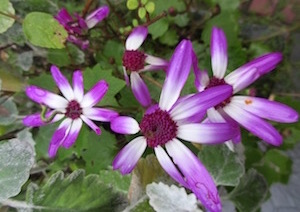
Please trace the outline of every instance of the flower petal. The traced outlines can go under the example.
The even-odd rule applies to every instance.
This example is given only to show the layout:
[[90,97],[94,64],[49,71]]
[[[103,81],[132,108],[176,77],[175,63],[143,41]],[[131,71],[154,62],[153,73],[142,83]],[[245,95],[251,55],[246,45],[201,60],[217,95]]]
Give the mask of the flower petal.
[[178,170],[170,158],[165,151],[161,146],[158,146],[154,148],[154,149],[156,156],[159,162],[165,171],[175,180],[179,183],[187,188],[189,188],[182,175]]
[[51,108],[55,109],[59,109],[66,108],[68,104],[68,101],[64,98],[58,95],[43,89],[36,86],[31,85],[26,88],[26,95],[32,100],[40,104],[42,104],[46,105]]
[[74,98],[79,102],[81,102],[83,98],[84,94],[84,93],[83,76],[81,71],[79,70],[78,70],[73,73],[73,86]]
[[[47,124],[56,122],[62,119],[64,116],[63,114],[59,114],[55,115],[53,119],[48,123],[49,122],[44,122],[41,118],[41,113],[36,113],[27,116],[23,118],[23,123],[25,126],[32,127],[36,127],[43,126]],[[50,116],[54,111],[50,111],[46,114],[46,118]]]
[[198,66],[198,60],[196,55],[194,51],[192,51],[192,61],[193,69],[195,77],[195,85],[196,89],[200,92],[204,90],[205,88],[209,83],[209,77],[207,71],[201,71]]
[[281,145],[282,141],[282,137],[281,136],[278,132],[272,125],[261,119],[255,115],[250,113],[243,109],[237,104],[235,104],[231,102],[231,103],[224,107],[223,110],[232,118],[236,121],[253,134],[260,138],[266,142],[272,144],[272,145],[277,146]]
[[150,105],[151,103],[151,99],[149,91],[146,85],[142,79],[137,72],[131,72],[130,76],[131,86],[132,91],[135,97],[139,102],[142,106],[146,107]]
[[170,113],[172,117],[175,121],[180,121],[178,120],[186,119],[192,117],[197,114],[203,114],[207,109],[216,105],[220,103],[232,95],[232,87],[228,85],[220,85],[222,86],[218,86],[212,87],[194,95],[180,102],[175,104],[173,108],[171,109]]
[[177,100],[184,85],[186,81],[190,71],[192,63],[192,43],[188,40],[182,40],[178,45],[175,50],[174,54],[173,54],[171,59],[167,70],[167,74],[162,90],[160,98],[159,105],[162,110],[169,110]]
[[75,119],[77,120],[73,120],[73,121],[67,136],[65,138],[62,144],[63,147],[65,148],[69,148],[73,145],[77,138],[82,126],[82,120],[80,119]]
[[134,28],[131,33],[126,40],[125,46],[126,50],[137,50],[142,44],[146,38],[148,34],[148,30],[147,27],[141,26]]
[[147,54],[146,55],[145,62],[152,65],[159,66],[167,68],[168,66],[168,61],[161,58],[157,57]]
[[111,120],[119,115],[118,113],[112,110],[103,108],[83,108],[83,115],[90,119],[98,121],[106,122],[110,122]]
[[117,155],[113,161],[113,168],[114,170],[119,169],[122,175],[123,174],[124,175],[129,173],[133,170],[142,154],[143,154],[147,146],[147,144],[146,139],[142,136],[141,136],[134,139],[127,144]]
[[234,96],[231,100],[231,102],[245,110],[257,116],[274,121],[276,121],[286,123],[297,122],[299,117],[298,113],[293,109],[289,107],[288,106],[278,102],[272,101],[262,98],[246,96]]
[[125,81],[128,87],[130,85],[129,78],[125,67],[123,65],[122,69],[123,67],[123,72]]
[[80,117],[93,131],[98,135],[102,134],[101,133],[101,130],[95,123],[85,116],[83,115],[80,116]]
[[195,123],[191,123],[193,124],[188,124],[182,125],[178,127],[177,137],[178,137],[184,140],[197,143],[210,144],[222,143],[232,138],[237,134],[237,130],[230,125],[231,124],[223,123],[200,123],[202,124]]
[[124,116],[120,116],[111,120],[111,128],[114,132],[122,134],[135,134],[140,131],[139,125],[137,121],[131,117]]
[[104,80],[100,80],[85,94],[80,104],[82,108],[87,107],[91,107],[98,103],[103,97],[106,93],[108,89],[108,83]]
[[211,37],[211,43],[210,41],[211,47],[211,59],[213,74],[216,78],[222,79],[224,77],[227,67],[227,62],[228,58],[227,53],[227,44],[226,37],[223,30],[219,28],[215,27],[213,27]]
[[57,19],[61,25],[63,25],[65,28],[67,25],[67,23],[72,21],[73,19],[72,17],[65,8],[62,8],[55,17],[55,19]]
[[213,212],[217,212],[221,211],[221,203],[216,186],[212,178],[207,170],[198,158],[184,145],[176,139],[166,143],[166,148],[168,153],[173,159],[174,163],[178,166],[181,172],[185,177],[189,187],[201,202],[208,210]]
[[99,8],[94,11],[86,17],[85,21],[87,25],[87,26],[89,29],[94,27],[97,23],[101,21],[108,16],[109,12],[109,7],[107,6],[103,6]]
[[60,72],[59,68],[53,65],[52,65],[50,69],[51,71],[52,76],[59,89],[61,92],[65,97],[67,99],[70,101],[71,100],[74,98],[74,93],[66,77]]

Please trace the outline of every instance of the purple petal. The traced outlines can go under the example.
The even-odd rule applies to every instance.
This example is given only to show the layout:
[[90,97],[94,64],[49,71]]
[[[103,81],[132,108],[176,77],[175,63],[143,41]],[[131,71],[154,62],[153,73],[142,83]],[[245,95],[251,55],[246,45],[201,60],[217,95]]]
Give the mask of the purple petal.
[[88,48],[89,44],[89,41],[88,40],[84,40],[81,38],[76,37],[72,35],[69,35],[67,39],[69,42],[73,43],[78,46],[82,49],[83,49],[83,50]]
[[108,83],[104,80],[100,80],[102,81],[99,81],[85,94],[80,104],[81,104],[81,107],[91,107],[97,104],[103,97],[106,93],[108,89]]
[[130,84],[129,78],[125,67],[123,65],[122,69],[123,67],[123,72],[125,81],[128,87]]
[[169,110],[177,100],[184,85],[186,81],[190,71],[192,63],[192,43],[188,40],[182,40],[178,45],[175,50],[174,54],[173,54],[168,67],[167,74],[162,90],[160,98],[159,105],[162,110]]
[[174,106],[170,112],[171,115],[174,120],[177,121],[184,119],[186,119],[192,117],[197,114],[201,114],[207,110],[207,109],[216,105],[220,103],[232,95],[232,87],[228,85],[220,85],[222,86],[218,86],[212,87],[194,95],[182,101]]
[[122,134],[135,134],[140,131],[139,125],[137,121],[134,119],[130,117],[124,116],[120,116],[111,120],[111,128],[114,132]]
[[111,120],[119,115],[118,113],[112,110],[103,108],[83,108],[83,113],[87,118],[98,121],[106,122],[110,122]]
[[169,157],[165,151],[161,146],[158,146],[154,148],[156,156],[159,162],[165,171],[176,181],[187,188],[189,188],[183,177]]
[[217,212],[221,211],[221,203],[216,186],[212,178],[207,170],[197,157],[184,145],[176,139],[167,143],[166,142],[166,147],[168,154],[172,157],[175,164],[177,165],[181,172],[185,177],[189,187],[205,207],[208,211]]
[[71,100],[74,98],[74,93],[66,77],[60,72],[59,68],[53,65],[52,65],[50,69],[51,69],[51,73],[53,78],[62,94],[64,95],[66,99]]
[[205,88],[209,83],[209,77],[207,71],[201,71],[198,66],[198,60],[196,55],[194,51],[192,51],[192,61],[193,69],[195,77],[195,85],[196,89],[200,92],[204,90]]
[[216,78],[222,79],[224,77],[227,67],[227,62],[228,58],[227,53],[227,44],[226,37],[222,29],[215,27],[213,27],[212,31],[211,40],[210,45],[211,43],[211,59],[213,74]]
[[130,173],[135,167],[139,159],[142,155],[147,147],[147,143],[145,138],[141,136],[134,139],[125,146],[118,154],[113,161],[113,169],[115,170],[119,169],[122,175],[123,174],[124,175]]
[[145,62],[149,64],[155,66],[159,66],[164,68],[161,69],[166,69],[168,66],[168,61],[161,58],[157,57],[147,54],[146,55]]
[[151,103],[151,99],[149,91],[146,85],[142,79],[137,72],[131,72],[130,76],[131,86],[132,91],[135,97],[139,102],[142,106],[146,107],[150,105]]
[[222,109],[229,115],[229,116],[248,130],[253,134],[260,138],[266,142],[271,144],[275,146],[277,146],[281,145],[282,141],[282,137],[281,136],[278,132],[272,125],[253,114],[252,114],[241,108],[238,104],[231,103]]
[[62,8],[55,17],[59,22],[59,23],[65,27],[67,24],[68,23],[72,21],[73,19],[72,17],[65,8]]
[[70,148],[73,145],[77,138],[79,133],[82,126],[82,120],[80,119],[75,119],[77,120],[73,120],[73,121],[67,136],[65,138],[62,144],[62,146],[66,148]]
[[[47,122],[42,121],[41,117],[41,113],[35,113],[37,114],[32,114],[27,116],[24,118],[23,119],[23,123],[25,126],[32,127],[36,127],[43,126],[47,124],[56,122],[62,119],[64,116],[63,114],[59,114],[54,117],[51,122],[47,123]],[[54,111],[51,111],[46,114],[46,118],[50,116]]]
[[234,96],[231,100],[231,102],[245,110],[257,116],[274,121],[276,121],[286,123],[297,122],[299,117],[298,113],[293,109],[281,103],[272,101],[262,98],[246,96]]
[[79,102],[81,102],[84,95],[84,91],[83,78],[82,72],[79,70],[78,70],[73,73],[73,84],[74,98]]
[[68,104],[68,101],[64,98],[56,94],[55,94],[43,89],[36,86],[31,85],[26,88],[26,95],[32,100],[40,104],[46,105],[51,108],[55,109],[59,109],[66,108]]
[[94,27],[97,23],[101,21],[108,16],[109,12],[109,8],[108,6],[105,6],[101,7],[96,10],[90,14],[86,17],[85,21],[89,29]]
[[222,143],[234,137],[237,133],[237,129],[233,128],[230,124],[224,123],[205,123],[199,124],[191,123],[193,124],[188,124],[182,125],[178,127],[177,137],[178,137],[184,140],[197,143],[210,144]]
[[83,115],[80,116],[80,117],[93,131],[98,135],[102,134],[101,133],[101,130],[95,123],[85,116]]
[[142,44],[146,38],[148,34],[148,30],[147,27],[140,26],[135,28],[134,28],[131,33],[128,37],[126,41],[126,42],[125,46],[126,50],[137,50]]

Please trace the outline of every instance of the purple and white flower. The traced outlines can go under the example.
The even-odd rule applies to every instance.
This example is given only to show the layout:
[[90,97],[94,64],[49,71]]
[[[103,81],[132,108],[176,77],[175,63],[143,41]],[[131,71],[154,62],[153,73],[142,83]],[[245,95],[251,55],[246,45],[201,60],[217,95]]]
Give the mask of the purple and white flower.
[[83,36],[86,32],[87,30],[92,28],[98,23],[108,16],[109,12],[109,7],[107,6],[102,6],[97,9],[88,15],[85,19],[80,16],[81,15],[75,14],[74,13],[75,18],[72,17],[65,8],[61,9],[55,17],[59,22],[60,24],[64,26],[68,33],[68,41],[73,43],[80,47],[81,49],[85,49],[88,48],[89,42],[89,41],[83,38]]
[[141,131],[142,135],[135,138],[120,151],[113,161],[113,170],[119,169],[122,174],[127,174],[132,171],[145,150],[147,146],[153,148],[159,162],[168,174],[175,180],[187,188],[193,191],[197,197],[209,211],[221,211],[221,204],[217,189],[212,178],[204,166],[200,161],[179,139],[205,144],[214,144],[221,143],[235,136],[237,130],[225,123],[190,123],[188,119],[193,119],[195,115],[203,113],[209,108],[221,102],[230,96],[232,92],[231,86],[225,85],[212,88],[197,94],[184,97],[178,100],[182,89],[187,79],[192,63],[192,46],[191,42],[187,40],[183,40],[177,47],[170,61],[166,77],[161,94],[159,104],[149,108],[141,120],[140,124],[134,119],[130,117],[121,116],[114,118],[111,122],[111,129],[117,133],[126,134],[135,134]]
[[[140,26],[133,29],[133,30],[127,39],[125,45],[125,50],[122,61],[123,61],[123,66],[124,76],[128,86],[130,81],[132,92],[136,98],[142,106],[147,107],[151,105],[151,99],[149,91],[145,83],[139,74],[146,71],[155,71],[163,69],[166,69],[168,65],[167,61],[157,57],[147,54],[142,51],[138,50],[148,35],[148,31],[147,27]],[[127,71],[130,72],[130,79],[128,78]]]
[[[55,132],[51,140],[48,152],[50,157],[54,157],[59,147],[70,148],[77,138],[84,121],[97,135],[101,134],[101,129],[91,120],[108,122],[114,117],[119,116],[117,112],[104,108],[94,107],[104,96],[108,89],[108,85],[106,81],[102,80],[98,82],[84,95],[83,77],[81,71],[78,70],[73,73],[73,89],[66,78],[56,66],[52,65],[51,70],[52,76],[63,96],[58,95],[33,85],[26,87],[26,95],[33,101],[46,106],[50,109],[46,114],[46,118],[52,115],[56,114],[51,121],[51,123],[56,122],[64,118],[63,120]],[[40,113],[29,115],[23,119],[23,124],[27,126],[36,127],[48,124],[42,120]]]
[[[235,70],[226,76],[227,62],[228,58],[227,53],[227,44],[226,37],[222,29],[213,26],[211,38],[211,60],[213,76],[210,80],[206,71],[201,71],[194,68],[196,76],[195,85],[200,92],[206,89],[221,85],[229,85],[233,87],[233,92],[231,96],[220,104],[212,108],[207,111],[209,121],[214,122],[222,122],[226,121],[231,124],[235,125],[239,124],[255,135],[271,145],[278,146],[282,144],[282,137],[278,131],[269,123],[263,119],[280,122],[289,123],[298,121],[298,113],[291,108],[281,103],[257,97],[234,95],[235,94],[248,86],[263,75],[273,70],[282,59],[282,54],[278,52],[273,53],[269,53],[254,59]],[[240,141],[240,135],[232,141],[236,142]],[[233,146],[231,142],[228,145],[232,150]]]

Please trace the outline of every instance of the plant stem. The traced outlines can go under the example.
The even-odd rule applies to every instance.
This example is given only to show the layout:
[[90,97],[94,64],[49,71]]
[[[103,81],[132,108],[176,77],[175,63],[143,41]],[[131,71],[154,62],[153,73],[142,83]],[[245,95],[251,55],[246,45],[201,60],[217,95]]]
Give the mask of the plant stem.
[[0,15],[2,15],[13,19],[21,23],[22,23],[22,19],[21,21],[17,16],[10,14],[5,13],[1,11],[0,10]]

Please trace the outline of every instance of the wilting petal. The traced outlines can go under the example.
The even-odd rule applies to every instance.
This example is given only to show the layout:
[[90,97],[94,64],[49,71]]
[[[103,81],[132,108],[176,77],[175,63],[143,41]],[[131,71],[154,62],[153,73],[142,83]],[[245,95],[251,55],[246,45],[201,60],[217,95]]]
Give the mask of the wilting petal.
[[175,121],[178,121],[182,119],[186,119],[193,116],[197,114],[201,114],[207,110],[207,109],[216,105],[220,103],[232,95],[232,87],[228,85],[220,85],[222,86],[218,86],[212,87],[194,95],[184,100],[177,104],[171,109],[170,113],[172,117]]
[[[56,122],[62,119],[65,116],[62,114],[58,114],[54,116],[54,117],[49,123],[42,121],[41,117],[41,113],[35,113],[37,114],[32,114],[27,116],[24,118],[23,119],[23,124],[26,126],[32,127],[36,127],[43,126],[47,124]],[[55,111],[51,111],[46,114],[46,118],[47,118]]]
[[62,94],[64,95],[66,99],[71,100],[74,98],[74,94],[72,89],[66,77],[60,72],[59,68],[53,65],[51,67],[51,73],[53,77],[53,78]]
[[98,135],[102,134],[101,133],[101,130],[95,123],[85,116],[83,115],[80,116],[80,117],[93,131]]
[[82,126],[82,120],[80,119],[75,119],[77,120],[73,120],[73,121],[67,136],[65,138],[62,144],[62,146],[66,148],[70,148],[76,140],[80,131],[80,130]]
[[131,87],[133,93],[136,98],[142,106],[146,107],[150,105],[151,103],[151,97],[148,89],[146,85],[138,73],[134,72],[133,71],[130,75]]
[[218,27],[213,27],[212,31],[211,40],[210,45],[211,43],[211,61],[212,65],[213,75],[221,80],[224,76],[227,68],[227,62],[228,58],[227,53],[227,44],[226,37],[222,29],[216,28]]
[[72,17],[64,7],[63,9],[61,9],[55,17],[59,22],[59,23],[65,27],[67,24],[67,23],[72,21],[73,19]]
[[104,80],[100,80],[85,94],[80,104],[82,108],[87,107],[91,107],[98,103],[103,97],[106,93],[108,89],[108,83]]
[[275,128],[270,124],[255,115],[248,112],[240,107],[239,106],[238,104],[231,103],[226,106],[223,109],[228,115],[236,121],[253,134],[257,136],[266,142],[271,144],[275,146],[277,146],[281,145],[282,141],[282,137],[281,136]]
[[146,55],[145,62],[149,64],[157,66],[161,66],[167,68],[168,64],[168,61],[165,60],[161,58],[157,57],[147,54]]
[[31,85],[26,88],[26,95],[32,100],[40,104],[42,104],[46,105],[51,108],[56,109],[66,108],[68,104],[68,101],[64,98],[58,95],[43,89],[36,86]]
[[186,81],[190,71],[192,63],[192,43],[188,40],[182,40],[178,45],[175,50],[174,54],[173,54],[171,59],[167,70],[167,74],[162,90],[160,98],[159,105],[162,110],[169,110],[177,100],[184,85]]
[[139,125],[137,121],[131,117],[124,116],[120,116],[111,120],[111,128],[114,132],[122,134],[135,134],[140,131]]
[[156,156],[159,162],[165,171],[175,180],[182,185],[188,188],[189,188],[183,177],[169,157],[165,151],[161,146],[158,146],[154,148]]
[[82,72],[79,70],[78,70],[73,73],[73,84],[74,98],[79,102],[81,102],[84,95],[84,91],[83,78]]
[[108,6],[104,6],[102,7],[101,7],[94,11],[86,17],[85,21],[89,29],[94,27],[97,23],[101,21],[108,16],[109,12],[109,8]]
[[232,138],[237,134],[237,130],[230,125],[231,124],[223,123],[200,123],[202,124],[195,123],[191,123],[193,124],[188,124],[182,125],[178,127],[177,137],[178,137],[184,140],[197,143],[210,144],[222,143]]
[[124,175],[129,173],[133,170],[137,163],[139,159],[142,155],[146,148],[147,144],[146,139],[141,136],[134,139],[127,144],[118,154],[113,161],[113,168],[114,170],[119,169],[122,175],[123,174]]
[[195,155],[184,145],[176,139],[175,139],[165,144],[168,153],[173,159],[174,163],[178,166],[181,172],[185,177],[189,187],[205,207],[207,209],[213,212],[217,212],[221,211],[221,203],[216,186],[212,178],[205,167]]
[[234,96],[231,100],[231,102],[245,110],[257,116],[271,120],[286,123],[297,122],[299,117],[298,118],[298,113],[293,109],[289,107],[288,106],[278,102],[272,101],[262,98],[246,96]]
[[88,118],[93,120],[105,122],[110,122],[111,120],[119,115],[118,113],[112,110],[103,108],[97,108],[93,107],[95,108],[83,108],[83,115],[84,115]]
[[126,50],[137,50],[142,44],[146,38],[148,34],[148,30],[147,27],[140,26],[135,28],[134,28],[131,33],[128,37],[126,41],[126,42],[125,46]]

